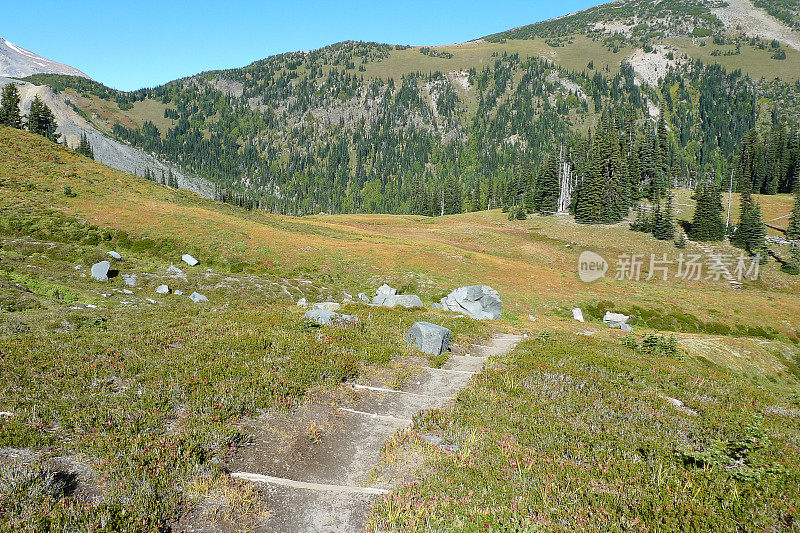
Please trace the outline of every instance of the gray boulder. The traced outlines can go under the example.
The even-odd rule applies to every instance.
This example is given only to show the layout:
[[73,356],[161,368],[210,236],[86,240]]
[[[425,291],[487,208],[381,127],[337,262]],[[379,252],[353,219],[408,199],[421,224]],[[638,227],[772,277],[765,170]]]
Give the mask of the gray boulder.
[[364,293],[359,293],[358,296],[359,299],[363,302],[368,304],[372,302],[371,301],[369,297]]
[[373,305],[392,308],[398,306],[409,308],[416,307],[423,307],[423,304],[419,296],[415,295],[378,294],[372,301]]
[[627,325],[627,321],[631,318],[629,316],[622,314],[614,313],[607,311],[603,318],[603,323],[607,325],[612,328],[620,328],[621,330],[622,325]]
[[110,261],[102,261],[95,264],[91,267],[91,275],[95,280],[104,282],[109,280],[108,275],[110,268]]
[[122,257],[118,252],[114,251],[111,251],[107,252],[108,255],[117,260],[120,260]]
[[357,317],[349,315],[341,315],[338,313],[325,309],[315,307],[305,313],[304,319],[314,322],[322,326],[339,325],[350,323],[356,323],[359,321]]
[[339,303],[335,302],[322,302],[313,304],[312,309],[319,309],[333,312],[338,311],[341,307]]
[[572,311],[573,318],[577,321],[582,322],[584,322],[582,311],[580,308],[573,308]]
[[195,266],[200,263],[199,262],[199,261],[189,254],[186,254],[182,255],[182,260],[186,263],[191,266]]
[[456,312],[463,313],[472,318],[480,320],[487,319],[498,319],[501,317],[502,305],[498,292],[486,285],[475,285],[457,288],[446,297],[441,299],[442,307],[446,310]]
[[384,284],[379,287],[376,292],[376,296],[379,295],[396,295],[397,293],[397,289],[393,288],[387,284],[384,283]]
[[208,298],[204,295],[200,294],[196,292],[193,292],[189,297],[193,302],[197,303],[208,302]]
[[410,328],[405,337],[406,342],[412,344],[422,352],[432,355],[439,355],[445,352],[449,347],[451,331],[447,328],[430,323],[421,321],[416,323]]
[[158,294],[168,294],[170,290],[169,289],[168,285],[164,284],[160,285],[155,289]]

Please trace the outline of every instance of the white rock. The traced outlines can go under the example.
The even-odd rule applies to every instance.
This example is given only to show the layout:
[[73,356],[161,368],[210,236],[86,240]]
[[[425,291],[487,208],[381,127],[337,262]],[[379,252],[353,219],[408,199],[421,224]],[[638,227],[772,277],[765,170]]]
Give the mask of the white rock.
[[108,281],[108,273],[110,269],[110,261],[102,261],[95,264],[91,267],[91,276],[98,281]]
[[169,293],[169,289],[168,285],[164,284],[160,285],[155,289],[158,294],[167,294]]
[[176,290],[175,289],[174,294],[180,296],[184,294],[183,291],[179,290]]
[[376,296],[379,295],[393,295],[397,294],[397,289],[393,288],[387,284],[384,283],[384,284],[379,287],[376,292]]
[[193,292],[189,297],[193,302],[197,303],[208,302],[208,298],[204,295],[200,294],[196,292]]
[[123,257],[117,252],[115,251],[111,251],[107,252],[108,255],[115,259],[119,260]]
[[577,321],[582,322],[584,322],[584,319],[581,308],[573,308],[572,311],[573,318]]
[[304,308],[308,306],[308,303],[306,298],[304,296],[297,301],[297,305]]
[[622,314],[614,313],[607,311],[604,316],[603,322],[610,327],[615,328],[621,328],[622,325],[627,323],[630,318],[629,316]]
[[182,260],[186,263],[191,266],[195,266],[200,263],[199,262],[199,261],[189,254],[185,254],[182,256]]
[[167,271],[168,274],[173,275],[179,276],[184,274],[182,270],[175,266],[171,264]]

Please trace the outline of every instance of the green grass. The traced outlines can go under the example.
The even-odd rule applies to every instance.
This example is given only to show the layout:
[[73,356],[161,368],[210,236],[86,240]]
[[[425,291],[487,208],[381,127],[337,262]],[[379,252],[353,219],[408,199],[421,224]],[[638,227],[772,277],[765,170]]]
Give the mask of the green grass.
[[[495,361],[460,398],[455,412],[426,414],[417,420],[417,431],[438,431],[460,446],[462,464],[450,466],[451,455],[435,457],[442,479],[423,469],[421,484],[402,489],[374,517],[389,528],[450,529],[488,517],[521,527],[520,509],[534,510],[526,515],[567,530],[585,523],[568,521],[571,515],[608,530],[589,508],[611,506],[607,519],[635,520],[647,502],[668,505],[654,496],[658,487],[684,491],[689,480],[699,495],[695,509],[684,492],[664,520],[686,511],[699,529],[741,518],[741,505],[755,505],[753,524],[783,520],[791,514],[778,491],[773,461],[796,473],[792,459],[771,457],[783,442],[768,408],[795,409],[786,403],[796,392],[797,357],[785,340],[796,342],[798,281],[768,264],[766,277],[734,295],[724,283],[579,281],[574,269],[581,250],[592,249],[611,259],[621,252],[672,253],[675,247],[619,226],[583,227],[564,217],[538,217],[512,222],[500,210],[428,219],[416,216],[352,215],[293,218],[239,210],[115,171],[27,133],[2,129],[0,133],[0,369],[0,409],[15,416],[0,416],[0,449],[31,450],[31,461],[13,461],[0,454],[0,530],[86,529],[102,521],[109,530],[164,531],[222,481],[220,466],[230,452],[249,439],[243,423],[265,412],[292,409],[318,390],[335,394],[344,380],[380,378],[381,386],[403,386],[411,360],[424,362],[403,343],[404,333],[417,319],[438,323],[453,330],[453,341],[464,347],[496,330],[528,332],[533,339],[500,366]],[[334,329],[310,327],[293,301],[303,296],[312,302],[372,291],[384,281],[433,302],[461,284],[488,283],[501,293],[505,320],[489,325],[430,310],[384,310],[349,303],[342,311],[360,317],[359,326]],[[487,464],[501,472],[511,449],[496,447],[508,434],[536,451],[536,464],[558,465],[565,449],[587,461],[621,462],[608,474],[595,465],[570,481],[538,477],[518,487],[494,477]],[[685,343],[676,357],[670,336],[640,334],[623,346],[614,331],[561,318],[564,309],[586,303],[587,318],[599,318],[603,301],[637,314],[637,327],[722,335],[712,350]],[[761,477],[747,486],[726,468],[724,450],[737,449],[760,412],[771,443],[751,452],[743,474]],[[113,268],[140,276],[131,296],[119,276],[103,284],[86,276],[88,267],[114,249],[124,256]],[[67,455],[93,474],[84,482],[100,496],[93,500],[71,494],[70,482],[52,461]],[[476,505],[438,516],[436,494],[460,494],[459,481],[472,483]],[[576,386],[540,404],[538,372],[562,373]],[[680,422],[661,403],[658,392],[683,399],[703,417]],[[166,277],[166,268],[187,251],[202,261],[184,280]],[[636,463],[631,448],[641,425],[656,462]],[[197,289],[211,302],[195,306],[185,295],[156,296],[155,287],[163,282],[188,294]],[[635,477],[655,464],[668,473],[663,487]],[[413,490],[427,490],[417,513],[403,499]],[[737,334],[775,340],[775,352]],[[691,432],[690,449],[665,429]],[[615,490],[624,496],[625,509],[609,505]],[[780,198],[771,209],[778,216],[786,199]],[[743,503],[724,500],[734,489]],[[430,358],[428,364],[441,366],[443,358]],[[540,502],[538,487],[550,485]],[[592,489],[570,497],[578,486]],[[724,503],[710,501],[715,489]],[[63,195],[68,185],[77,195]]]
[[[582,338],[562,333],[551,333],[526,342],[498,366],[484,372],[450,410],[427,412],[415,418],[414,431],[391,445],[398,449],[413,448],[427,457],[417,480],[386,497],[371,514],[371,529],[378,531],[537,531],[595,531],[658,530],[731,531],[796,528],[800,463],[796,449],[800,433],[795,419],[797,410],[786,398],[797,389],[797,381],[758,386],[735,374],[667,354],[635,352],[615,341]],[[452,453],[420,443],[420,434],[437,434],[455,449]],[[690,411],[671,406],[666,397],[680,399]]]

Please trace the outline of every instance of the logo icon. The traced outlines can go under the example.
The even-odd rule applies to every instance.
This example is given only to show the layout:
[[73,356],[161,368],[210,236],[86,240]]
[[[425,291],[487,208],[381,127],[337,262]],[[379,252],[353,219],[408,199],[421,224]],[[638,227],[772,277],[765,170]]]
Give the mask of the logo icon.
[[584,251],[579,255],[578,266],[578,271],[580,279],[584,282],[589,283],[604,277],[608,269],[608,264],[605,259],[595,252],[589,251]]

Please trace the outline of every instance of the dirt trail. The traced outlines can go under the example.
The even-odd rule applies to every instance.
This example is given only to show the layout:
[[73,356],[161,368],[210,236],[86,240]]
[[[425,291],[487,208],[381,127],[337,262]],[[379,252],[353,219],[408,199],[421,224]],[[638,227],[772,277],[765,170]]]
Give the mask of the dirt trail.
[[487,358],[508,353],[522,338],[518,336],[497,334],[484,345],[473,345],[469,355],[452,355],[441,369],[423,368],[402,391],[354,386],[355,401],[351,407],[337,410],[328,416],[335,419],[335,431],[322,437],[319,442],[295,447],[289,455],[277,457],[267,448],[275,444],[266,438],[261,443],[257,440],[231,467],[234,477],[257,483],[272,515],[263,526],[263,531],[296,532],[349,532],[362,531],[365,518],[373,499],[391,490],[392,486],[370,486],[369,474],[379,461],[379,451],[384,442],[399,430],[410,425],[410,418],[420,410],[447,407],[461,389],[467,386],[472,376],[481,370]]

